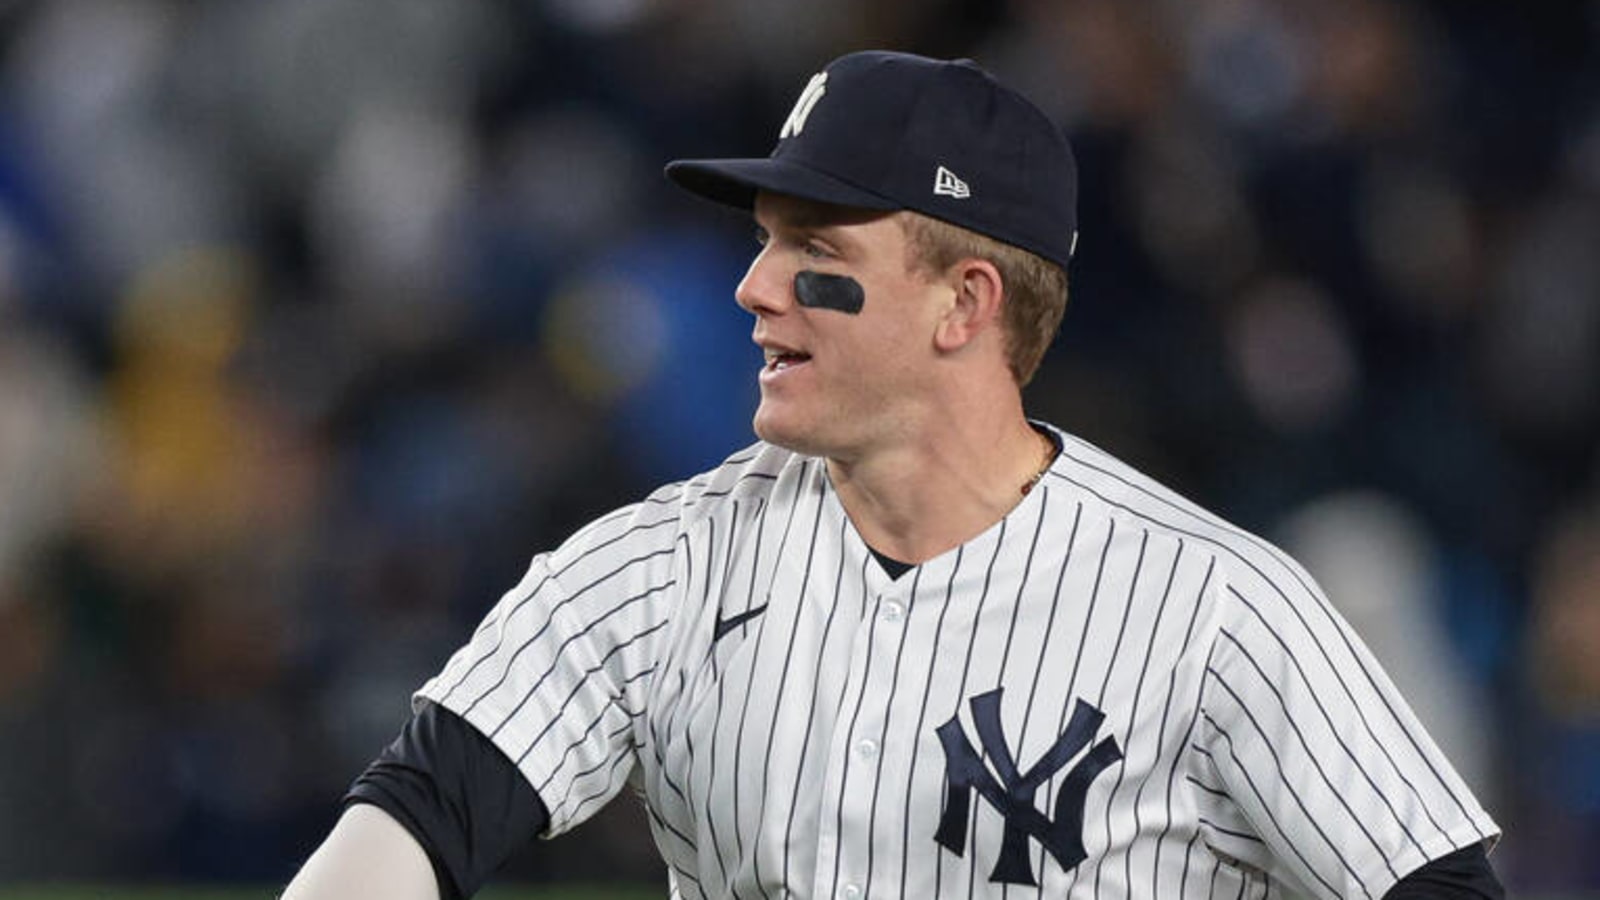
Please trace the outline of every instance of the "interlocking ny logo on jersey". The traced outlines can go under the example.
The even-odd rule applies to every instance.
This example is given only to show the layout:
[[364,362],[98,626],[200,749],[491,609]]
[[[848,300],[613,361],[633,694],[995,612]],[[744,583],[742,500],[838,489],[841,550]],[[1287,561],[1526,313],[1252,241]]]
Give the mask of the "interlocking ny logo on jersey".
[[[1068,771],[1056,795],[1052,820],[1035,809],[1034,798],[1038,788],[1068,764],[1094,738],[1105,714],[1081,700],[1075,700],[1067,729],[1027,773],[1021,773],[1001,728],[1001,688],[970,698],[970,708],[984,753],[975,750],[956,715],[936,729],[946,756],[945,806],[934,840],[958,856],[964,856],[973,789],[1003,816],[1005,822],[1000,853],[990,877],[991,882],[1037,885],[1029,858],[1029,838],[1039,841],[1064,870],[1070,870],[1087,857],[1081,837],[1087,790],[1099,773],[1123,756],[1114,737],[1103,738]],[[985,764],[984,754],[994,762],[994,775]]]
[[781,140],[798,135],[802,132],[807,118],[816,104],[824,94],[827,77],[827,72],[822,72],[813,76],[802,91],[789,115],[780,130],[779,139]]

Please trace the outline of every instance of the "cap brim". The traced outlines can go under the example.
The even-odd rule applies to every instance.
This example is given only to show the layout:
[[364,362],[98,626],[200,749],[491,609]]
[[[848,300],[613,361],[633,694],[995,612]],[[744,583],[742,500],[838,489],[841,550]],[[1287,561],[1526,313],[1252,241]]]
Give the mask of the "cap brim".
[[754,158],[748,159],[680,160],[669,163],[664,172],[675,183],[692,193],[721,204],[744,209],[752,209],[757,191],[768,191],[836,205],[885,210],[900,209],[903,204],[795,163],[780,159]]

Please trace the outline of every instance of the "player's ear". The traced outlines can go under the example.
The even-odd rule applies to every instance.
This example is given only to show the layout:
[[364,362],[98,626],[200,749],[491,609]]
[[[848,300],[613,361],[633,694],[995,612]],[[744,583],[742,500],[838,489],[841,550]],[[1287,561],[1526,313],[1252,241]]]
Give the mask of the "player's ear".
[[935,335],[936,346],[941,350],[952,351],[967,345],[986,329],[999,324],[1004,291],[1002,278],[993,263],[983,259],[969,258],[955,263],[946,273],[946,280],[954,292],[953,300],[946,309]]

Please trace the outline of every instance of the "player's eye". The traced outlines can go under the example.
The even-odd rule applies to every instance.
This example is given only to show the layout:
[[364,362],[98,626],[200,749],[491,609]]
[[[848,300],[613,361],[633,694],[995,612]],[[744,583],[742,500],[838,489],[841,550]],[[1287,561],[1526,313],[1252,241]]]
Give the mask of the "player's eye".
[[803,252],[806,257],[818,259],[827,258],[833,256],[831,249],[825,245],[813,240],[808,240],[803,247]]
[[754,238],[757,245],[764,248],[770,241],[770,234],[764,227],[756,226],[754,230]]

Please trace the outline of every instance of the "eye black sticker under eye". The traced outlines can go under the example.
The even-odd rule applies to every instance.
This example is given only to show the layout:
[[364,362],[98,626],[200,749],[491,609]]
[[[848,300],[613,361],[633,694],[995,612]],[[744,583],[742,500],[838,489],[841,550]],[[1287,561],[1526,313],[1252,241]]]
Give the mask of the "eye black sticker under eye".
[[850,314],[858,314],[864,306],[864,291],[859,282],[847,276],[805,270],[797,273],[794,279],[794,287],[796,298],[801,305],[811,308],[826,308]]

